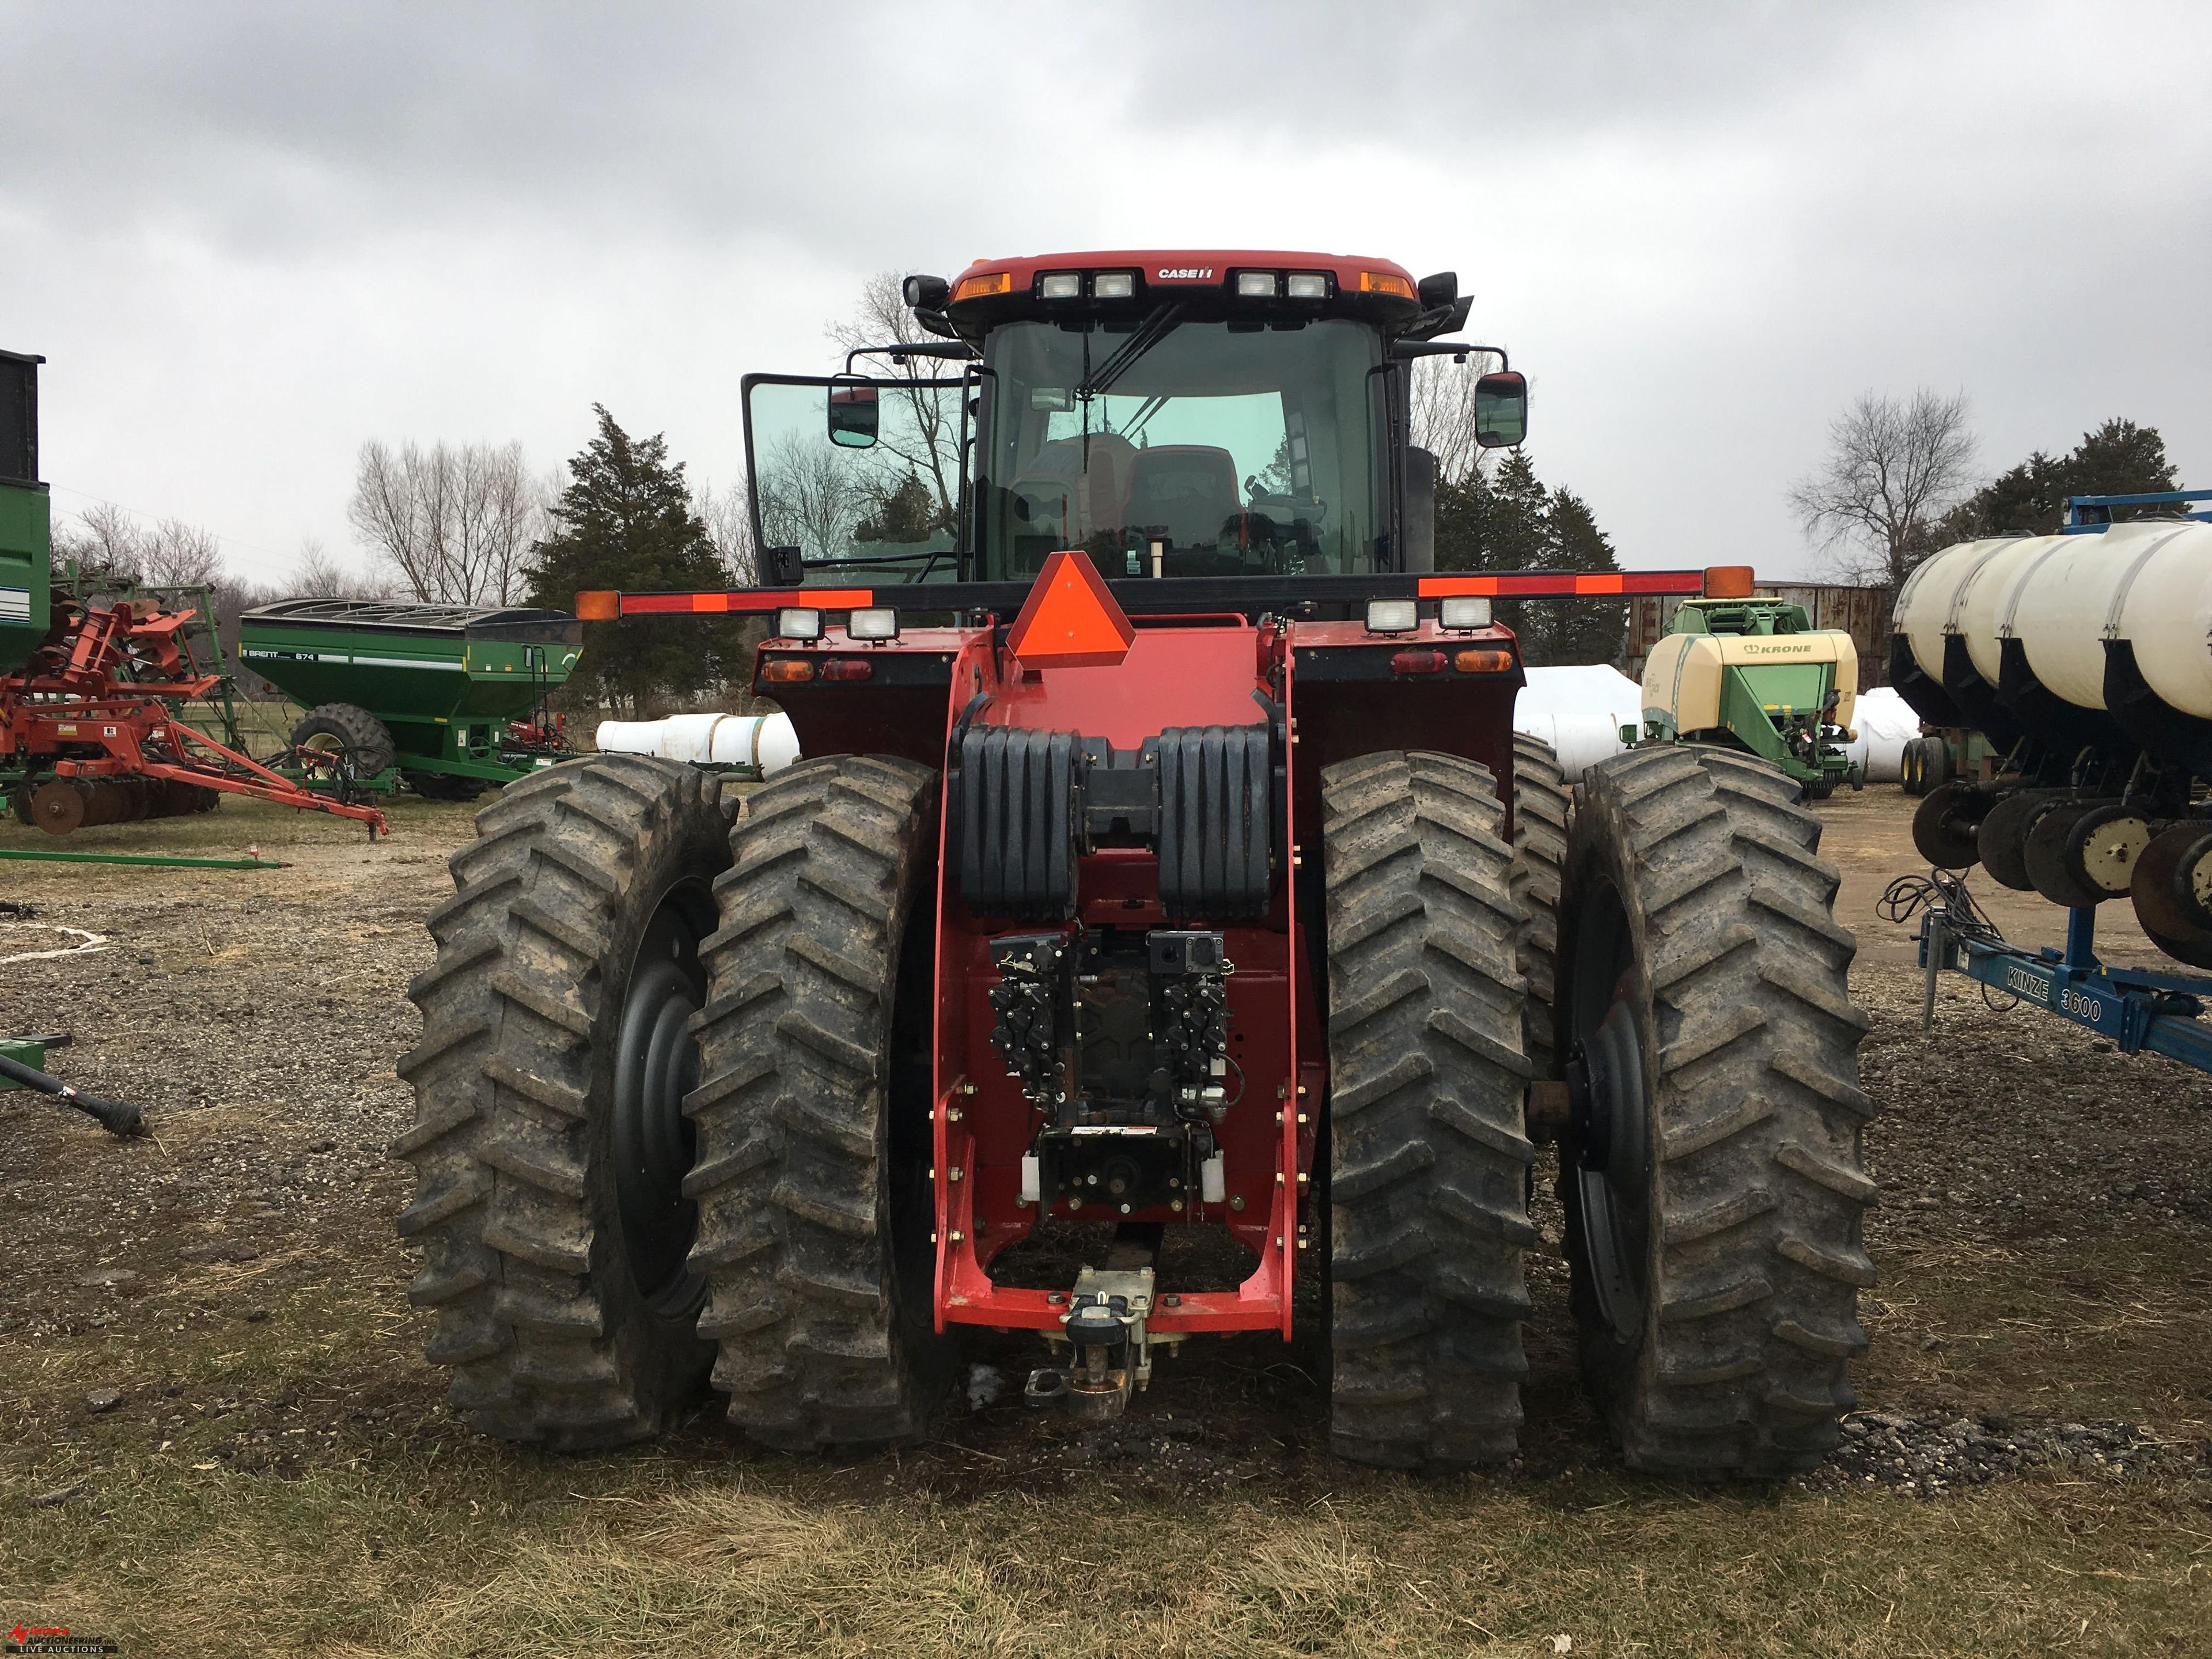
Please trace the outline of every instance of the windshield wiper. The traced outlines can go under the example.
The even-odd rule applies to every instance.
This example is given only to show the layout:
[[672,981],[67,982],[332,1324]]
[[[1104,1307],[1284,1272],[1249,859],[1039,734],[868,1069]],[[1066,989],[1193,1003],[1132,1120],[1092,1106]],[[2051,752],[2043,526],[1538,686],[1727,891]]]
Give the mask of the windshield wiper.
[[1180,301],[1170,301],[1155,309],[1139,327],[1105,362],[1091,372],[1076,389],[1076,397],[1085,400],[1107,392],[1127,369],[1162,339],[1178,322],[1184,308]]

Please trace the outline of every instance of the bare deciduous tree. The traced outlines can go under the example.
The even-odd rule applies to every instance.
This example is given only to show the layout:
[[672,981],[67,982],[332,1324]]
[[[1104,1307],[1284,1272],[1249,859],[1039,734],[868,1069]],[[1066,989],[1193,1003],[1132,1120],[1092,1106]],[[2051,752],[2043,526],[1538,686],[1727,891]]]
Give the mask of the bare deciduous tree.
[[331,553],[318,538],[302,537],[298,559],[283,584],[285,597],[307,599],[379,599],[392,595],[392,582],[349,564]]
[[55,533],[52,549],[58,558],[74,561],[85,570],[105,572],[120,580],[154,587],[207,586],[222,580],[222,566],[220,539],[210,532],[174,518],[164,519],[150,530],[142,526],[129,511],[112,502],[100,501]]
[[842,556],[849,552],[854,527],[877,499],[866,476],[845,459],[847,453],[802,440],[798,434],[787,434],[761,462],[758,486],[763,533],[770,546],[799,545],[811,561]]
[[736,586],[751,586],[757,580],[758,562],[747,488],[743,479],[719,489],[702,477],[694,487],[695,511],[707,526],[708,538]]
[[517,602],[527,583],[523,560],[541,532],[548,495],[545,482],[530,474],[520,445],[436,444],[427,452],[411,442],[397,451],[374,439],[362,445],[349,519],[372,552],[394,569],[416,599],[446,603],[504,605]]
[[72,523],[57,526],[52,538],[52,552],[58,560],[72,561],[87,571],[108,571],[126,577],[135,574],[142,532],[131,515],[113,502],[100,501],[85,509]]
[[1820,471],[1793,485],[1788,497],[1808,536],[1817,543],[1848,579],[1899,588],[1915,563],[1929,550],[1926,529],[1970,485],[1975,445],[1964,392],[1946,397],[1923,387],[1908,400],[1868,392],[1831,424],[1830,451]]
[[137,579],[149,586],[194,586],[208,585],[222,579],[222,562],[220,542],[212,533],[175,519],[165,519],[143,539],[139,554]]
[[[878,440],[878,450],[891,464],[885,488],[895,487],[896,477],[911,469],[930,483],[939,523],[950,526],[955,520],[958,492],[958,393],[924,383],[947,376],[954,366],[938,357],[913,357],[898,365],[886,356],[872,356],[854,364],[855,373],[905,380],[908,386],[896,394],[911,412],[911,427],[898,432],[887,421]],[[902,280],[895,271],[882,271],[867,279],[850,319],[829,325],[827,335],[843,354],[864,346],[942,344],[920,327],[903,300]]]

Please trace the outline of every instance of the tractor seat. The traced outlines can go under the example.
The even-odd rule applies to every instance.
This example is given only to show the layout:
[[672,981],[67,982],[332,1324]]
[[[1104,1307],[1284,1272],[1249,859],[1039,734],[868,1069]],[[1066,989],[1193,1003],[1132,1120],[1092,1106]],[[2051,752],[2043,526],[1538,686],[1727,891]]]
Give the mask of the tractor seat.
[[1178,568],[1177,553],[1200,555],[1211,566],[1217,553],[1236,559],[1243,539],[1243,516],[1235,459],[1225,447],[1192,445],[1164,445],[1138,451],[1129,459],[1127,490],[1121,521],[1130,530],[1165,543],[1165,568],[1174,574],[1216,574],[1212,569]]

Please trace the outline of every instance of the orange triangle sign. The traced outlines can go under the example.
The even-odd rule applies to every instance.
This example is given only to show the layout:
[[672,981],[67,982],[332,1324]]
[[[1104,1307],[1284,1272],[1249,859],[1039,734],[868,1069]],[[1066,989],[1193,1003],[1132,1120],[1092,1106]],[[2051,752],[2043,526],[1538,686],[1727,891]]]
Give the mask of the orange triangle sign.
[[1133,643],[1134,629],[1084,551],[1069,550],[1050,553],[1009,633],[1007,645],[1012,653],[1027,667],[1119,665]]

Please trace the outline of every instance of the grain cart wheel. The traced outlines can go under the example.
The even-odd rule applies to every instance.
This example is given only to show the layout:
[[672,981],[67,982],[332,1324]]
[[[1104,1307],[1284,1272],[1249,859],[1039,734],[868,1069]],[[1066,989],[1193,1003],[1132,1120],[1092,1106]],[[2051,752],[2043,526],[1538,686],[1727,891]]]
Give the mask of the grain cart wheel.
[[706,1287],[688,1264],[696,1218],[683,1187],[693,1164],[691,1128],[682,1105],[696,1071],[688,1020],[706,999],[698,947],[714,926],[711,884],[728,861],[714,781],[693,769],[645,757],[604,756],[520,782],[477,816],[477,839],[451,859],[457,892],[430,915],[438,958],[410,985],[425,1032],[398,1068],[416,1090],[416,1122],[393,1147],[416,1167],[416,1195],[398,1224],[426,1256],[409,1297],[439,1315],[425,1357],[453,1369],[452,1403],[484,1432],[566,1449],[623,1443],[656,1434],[704,1391],[713,1350],[694,1331]]
[[1559,948],[1559,914],[1572,802],[1571,792],[1552,746],[1531,736],[1515,734],[1513,860],[1510,890],[1524,914],[1516,963],[1528,985],[1524,1009],[1524,1048],[1536,1079],[1549,1079],[1558,1077],[1555,1042],[1555,973]]
[[1839,1414],[1854,1403],[1845,1366],[1867,1342],[1856,1317],[1856,1291],[1874,1279],[1860,1223],[1875,1187],[1863,1173],[1860,1133],[1872,1107],[1857,1086],[1857,1045],[1869,1024],[1844,989],[1856,940],[1830,914],[1838,872],[1815,856],[1820,822],[1795,805],[1796,784],[1763,763],[1710,750],[1661,749],[1615,756],[1585,774],[1572,839],[1562,1008],[1573,1110],[1561,1179],[1586,1385],[1632,1468],[1677,1475],[1766,1477],[1809,1467],[1838,1442]]
[[1525,982],[1515,962],[1522,928],[1495,782],[1486,767],[1443,754],[1385,750],[1331,766],[1322,774],[1329,988],[1332,1445],[1340,1455],[1369,1464],[1445,1467],[1504,1460],[1516,1450],[1524,1361],[1520,1326],[1529,1310],[1521,1253],[1536,1237],[1527,1218],[1527,1178],[1535,1152],[1523,1129]]
[[934,1332],[931,1103],[937,773],[905,759],[842,756],[794,764],[750,796],[730,836],[732,868],[715,883],[721,926],[706,945],[711,999],[698,1021],[702,1081],[687,1105],[699,1131],[700,1164],[690,1182],[702,1218],[693,1259],[711,1288],[699,1329],[721,1343],[714,1378],[730,1393],[729,1418],[758,1443],[783,1449],[882,1444],[918,1437],[954,1371],[955,1343]]
[[289,739],[291,748],[320,753],[350,752],[356,778],[370,778],[392,767],[396,762],[397,750],[388,729],[373,714],[355,705],[330,702],[310,710],[293,728]]

